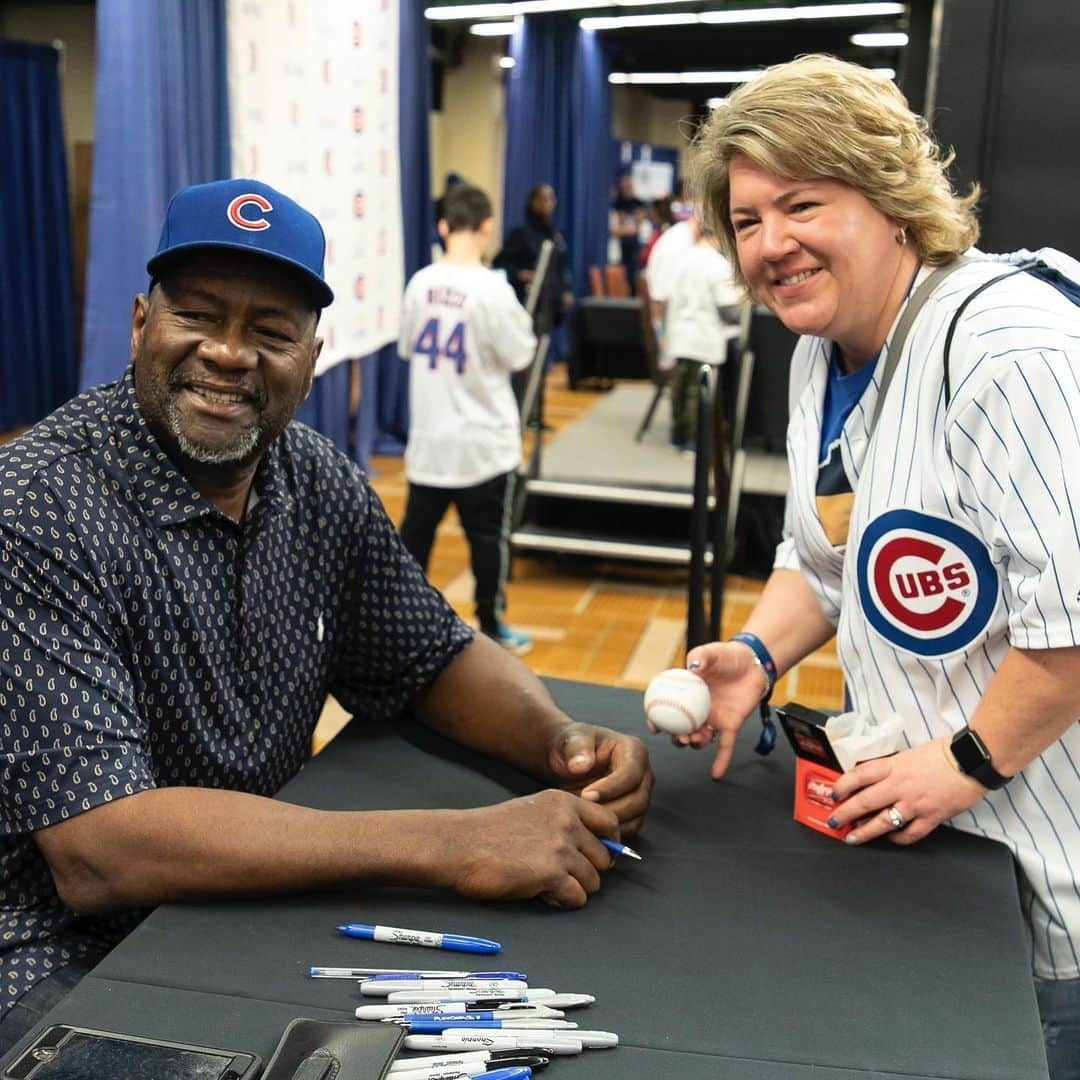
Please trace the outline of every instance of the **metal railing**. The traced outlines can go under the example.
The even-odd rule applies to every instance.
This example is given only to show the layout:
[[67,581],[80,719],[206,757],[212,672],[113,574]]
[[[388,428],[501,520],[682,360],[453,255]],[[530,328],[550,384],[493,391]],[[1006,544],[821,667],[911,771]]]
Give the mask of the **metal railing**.
[[736,365],[736,401],[729,403],[721,390],[724,367],[702,365],[698,374],[697,433],[690,532],[690,553],[686,642],[687,650],[720,637],[726,573],[733,549],[734,522],[728,520],[733,511],[732,466],[738,462],[741,425],[739,414],[745,411],[745,388],[753,362],[745,332],[729,340],[727,365]]

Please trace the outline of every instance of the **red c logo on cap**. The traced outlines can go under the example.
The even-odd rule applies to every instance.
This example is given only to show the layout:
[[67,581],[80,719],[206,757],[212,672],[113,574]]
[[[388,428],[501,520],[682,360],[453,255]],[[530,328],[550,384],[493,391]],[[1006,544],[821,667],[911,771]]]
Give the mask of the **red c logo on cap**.
[[256,206],[263,214],[274,209],[269,201],[262,196],[254,193],[250,193],[238,196],[231,201],[227,209],[228,220],[235,226],[248,231],[260,231],[270,227],[269,221],[262,217],[250,220],[242,216],[241,211],[248,206]]

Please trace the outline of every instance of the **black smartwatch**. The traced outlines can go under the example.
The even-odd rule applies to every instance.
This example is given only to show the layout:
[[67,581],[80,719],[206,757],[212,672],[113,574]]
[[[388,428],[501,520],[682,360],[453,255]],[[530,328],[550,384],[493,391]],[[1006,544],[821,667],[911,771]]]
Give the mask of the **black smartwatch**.
[[960,771],[974,779],[988,789],[995,790],[1004,786],[1011,778],[1002,775],[993,767],[990,754],[980,736],[966,725],[952,737],[950,749]]

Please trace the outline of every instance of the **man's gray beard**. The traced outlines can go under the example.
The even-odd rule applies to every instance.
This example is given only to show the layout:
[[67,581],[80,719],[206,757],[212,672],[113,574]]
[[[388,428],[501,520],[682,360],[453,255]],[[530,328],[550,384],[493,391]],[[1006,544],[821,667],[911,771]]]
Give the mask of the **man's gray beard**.
[[233,465],[246,463],[257,453],[263,433],[263,426],[261,421],[244,430],[232,445],[214,449],[208,448],[190,440],[180,429],[179,412],[175,399],[172,399],[168,407],[169,426],[181,453],[191,461],[204,465]]

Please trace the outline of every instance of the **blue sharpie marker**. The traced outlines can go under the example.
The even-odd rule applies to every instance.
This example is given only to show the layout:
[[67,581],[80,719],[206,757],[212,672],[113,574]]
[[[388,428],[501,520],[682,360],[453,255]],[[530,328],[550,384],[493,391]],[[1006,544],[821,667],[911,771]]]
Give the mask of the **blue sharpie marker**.
[[383,942],[420,946],[472,953],[495,953],[501,951],[501,944],[484,938],[430,931],[407,929],[379,925],[351,923],[337,926],[338,931],[346,936]]

